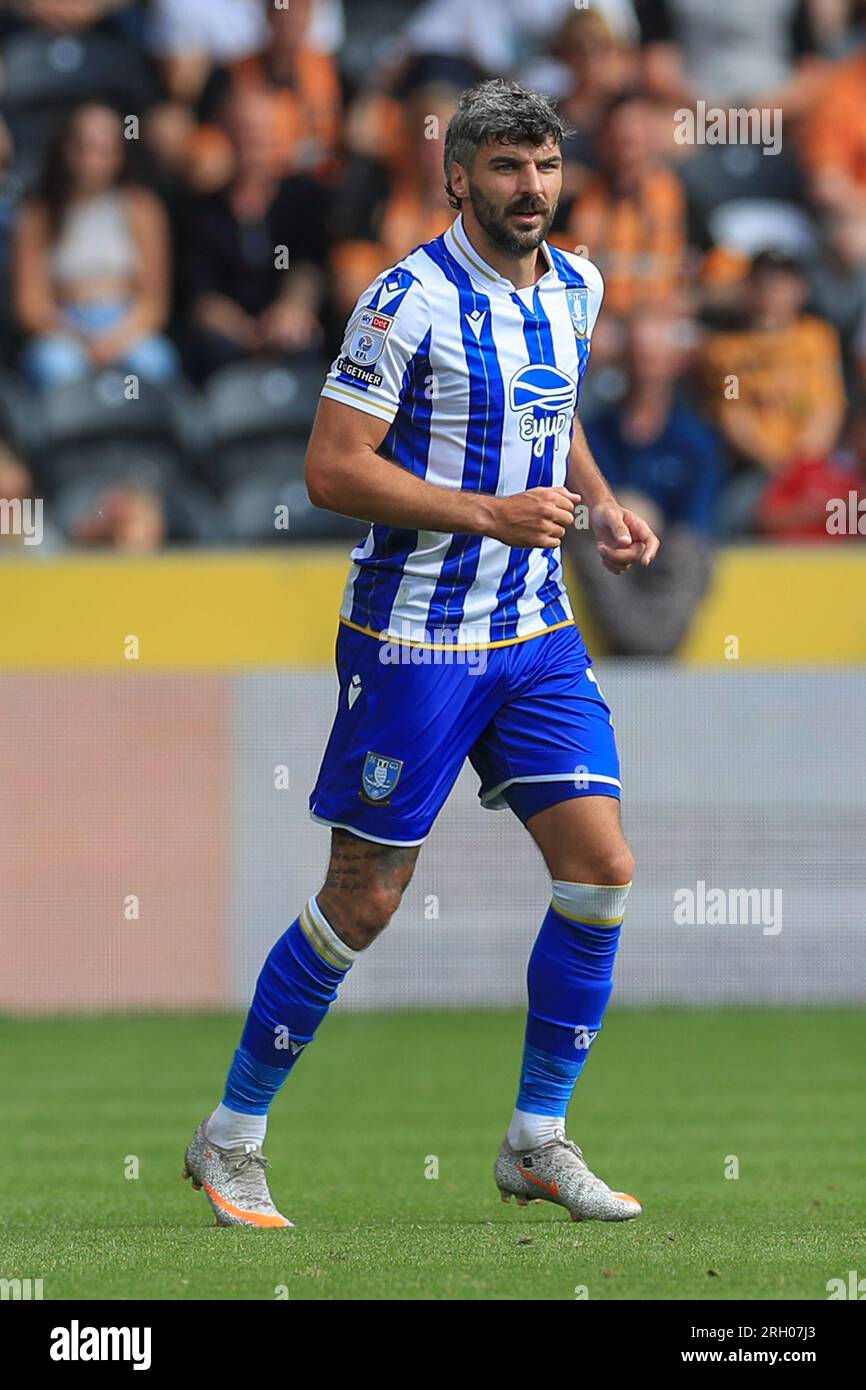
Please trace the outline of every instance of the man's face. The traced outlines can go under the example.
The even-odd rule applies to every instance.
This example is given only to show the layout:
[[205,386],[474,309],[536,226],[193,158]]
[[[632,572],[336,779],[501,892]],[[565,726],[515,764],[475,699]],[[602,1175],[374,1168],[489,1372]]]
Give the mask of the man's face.
[[800,313],[807,297],[808,287],[805,277],[796,270],[779,267],[765,266],[752,271],[749,302],[754,312],[778,322],[791,323]]
[[527,143],[514,146],[488,141],[478,149],[470,171],[456,165],[451,183],[459,197],[468,197],[478,222],[493,243],[501,249],[512,254],[522,254],[536,249],[547,236],[555,214],[562,187],[562,158],[558,144],[551,138],[540,148]]

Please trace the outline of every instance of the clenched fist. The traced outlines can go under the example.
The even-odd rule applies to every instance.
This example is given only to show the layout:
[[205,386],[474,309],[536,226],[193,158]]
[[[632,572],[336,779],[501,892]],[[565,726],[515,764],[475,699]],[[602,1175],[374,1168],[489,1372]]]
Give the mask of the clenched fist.
[[492,536],[513,548],[553,548],[560,545],[567,527],[573,525],[576,505],[581,501],[580,494],[570,492],[566,487],[539,487],[509,496],[493,499],[494,513]]

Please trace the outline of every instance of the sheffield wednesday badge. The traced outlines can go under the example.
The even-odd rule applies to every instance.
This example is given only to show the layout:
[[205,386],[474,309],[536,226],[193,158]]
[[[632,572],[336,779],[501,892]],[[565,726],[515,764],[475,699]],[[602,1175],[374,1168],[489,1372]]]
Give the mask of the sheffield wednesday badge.
[[579,338],[586,338],[588,322],[588,289],[584,287],[566,288],[566,298],[575,334]]
[[367,752],[362,777],[363,792],[367,799],[376,803],[382,802],[392,794],[398,782],[403,766],[403,761],[371,752]]

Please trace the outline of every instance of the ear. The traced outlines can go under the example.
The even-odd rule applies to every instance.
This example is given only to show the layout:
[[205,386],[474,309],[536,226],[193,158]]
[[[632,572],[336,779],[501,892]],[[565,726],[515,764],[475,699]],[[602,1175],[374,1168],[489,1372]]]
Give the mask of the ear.
[[466,196],[468,189],[465,167],[456,162],[452,167],[451,171],[450,180],[451,186],[456,196],[461,198]]

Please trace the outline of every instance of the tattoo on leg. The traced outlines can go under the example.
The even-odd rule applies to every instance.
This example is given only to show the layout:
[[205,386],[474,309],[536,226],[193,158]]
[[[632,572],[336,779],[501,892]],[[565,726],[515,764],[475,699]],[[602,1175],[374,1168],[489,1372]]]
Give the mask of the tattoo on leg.
[[324,887],[348,894],[364,892],[373,881],[379,881],[383,886],[397,888],[401,893],[410,881],[420,846],[390,846],[364,840],[347,832],[333,831],[331,856]]

